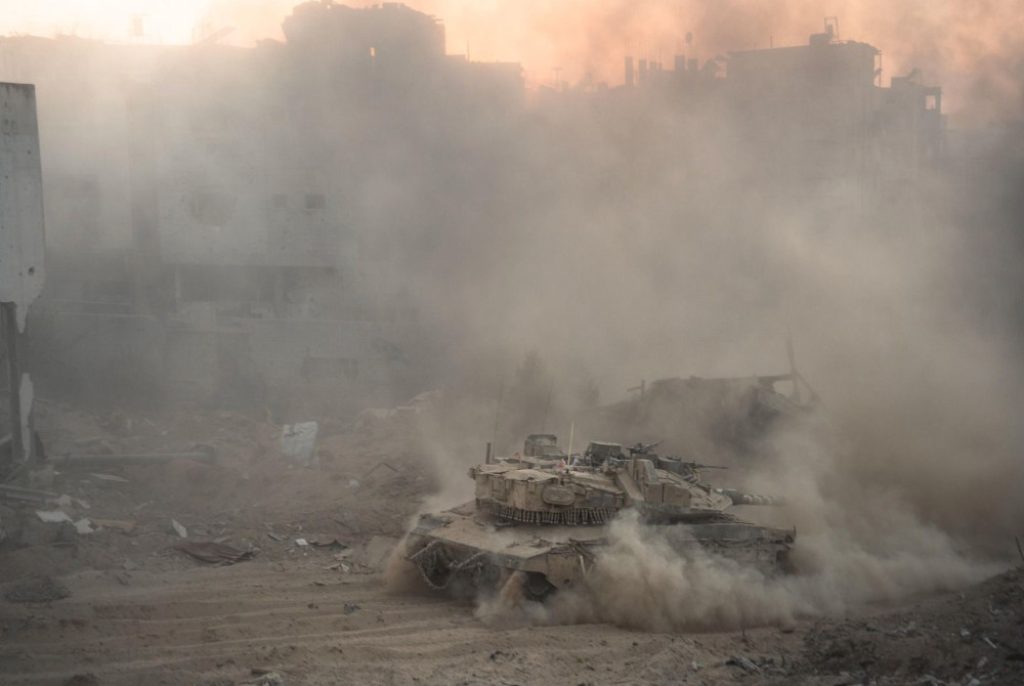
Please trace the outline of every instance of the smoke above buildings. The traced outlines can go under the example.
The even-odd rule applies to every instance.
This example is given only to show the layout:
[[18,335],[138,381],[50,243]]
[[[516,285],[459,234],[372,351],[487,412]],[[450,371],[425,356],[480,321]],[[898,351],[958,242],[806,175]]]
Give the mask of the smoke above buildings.
[[[618,84],[622,82],[621,55],[670,63],[675,54],[685,54],[704,62],[736,50],[800,44],[810,32],[820,31],[823,17],[833,20],[841,39],[868,40],[883,49],[883,79],[920,69],[927,79],[942,82],[948,91],[947,108],[957,123],[974,124],[1013,118],[1022,101],[1024,57],[1017,38],[1024,27],[1024,10],[1013,0],[934,2],[907,0],[897,3],[838,0],[730,0],[723,2],[648,0],[637,1],[615,0],[413,0],[409,6],[444,19],[450,53],[466,53],[476,60],[517,62],[524,65],[528,82],[535,87],[588,81]],[[103,3],[102,7],[66,0],[43,0],[5,12],[0,31],[11,34],[73,35],[102,40],[179,44],[213,38],[224,44],[250,46],[264,39],[281,40],[280,20],[296,4],[290,0],[192,0],[168,5],[137,0]]]

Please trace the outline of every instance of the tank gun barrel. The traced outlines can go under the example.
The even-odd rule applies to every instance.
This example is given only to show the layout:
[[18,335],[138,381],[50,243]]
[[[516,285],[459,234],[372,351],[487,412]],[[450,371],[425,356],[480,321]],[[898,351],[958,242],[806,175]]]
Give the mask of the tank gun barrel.
[[729,468],[727,466],[717,465],[709,465],[700,463],[692,462],[682,462],[681,464],[682,466],[693,470],[702,469],[713,469],[726,470]]
[[785,498],[747,493],[734,489],[722,488],[715,490],[731,499],[734,505],[780,506],[785,505]]

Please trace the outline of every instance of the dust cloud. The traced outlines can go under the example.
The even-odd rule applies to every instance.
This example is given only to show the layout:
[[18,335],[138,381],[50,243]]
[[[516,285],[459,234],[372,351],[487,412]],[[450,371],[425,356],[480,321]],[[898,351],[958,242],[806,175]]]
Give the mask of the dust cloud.
[[900,499],[889,493],[871,491],[849,484],[845,494],[825,491],[826,473],[835,469],[836,464],[824,464],[819,452],[814,462],[792,459],[792,452],[763,484],[774,482],[789,498],[784,515],[796,523],[797,539],[791,555],[792,573],[774,576],[694,547],[679,550],[664,527],[644,525],[631,511],[617,518],[609,527],[606,548],[598,553],[595,565],[580,589],[559,592],[542,604],[517,602],[514,588],[502,588],[499,594],[478,597],[477,617],[494,626],[604,622],[647,631],[711,631],[743,629],[766,625],[789,626],[799,618],[837,616],[931,592],[961,588],[1000,572],[1006,565],[972,553],[947,533],[916,516]]
[[[207,19],[216,25],[286,26],[253,49],[206,44],[159,54],[133,44],[137,58],[80,59],[89,46],[70,40],[67,60],[18,60],[16,38],[0,63],[0,79],[38,81],[51,248],[71,261],[101,247],[113,249],[138,292],[118,303],[117,317],[143,309],[151,322],[216,322],[217,343],[200,350],[229,372],[178,374],[202,356],[188,348],[171,355],[146,339],[118,338],[103,366],[137,381],[162,365],[178,364],[162,383],[236,396],[283,422],[307,419],[313,403],[307,388],[282,399],[277,386],[300,377],[351,413],[441,389],[415,426],[423,450],[434,457],[439,494],[429,508],[472,497],[465,467],[481,460],[485,443],[508,455],[529,431],[554,431],[565,443],[571,425],[598,405],[619,400],[640,381],[673,376],[739,376],[784,371],[786,337],[793,336],[801,371],[820,393],[822,426],[768,436],[765,455],[735,470],[742,486],[787,497],[783,523],[798,527],[795,577],[768,579],[697,553],[680,557],[631,518],[617,522],[592,588],[598,599],[589,610],[557,597],[547,622],[596,617],[647,628],[742,626],[825,613],[970,582],[1006,564],[1024,518],[1024,425],[1024,353],[1021,112],[1021,3],[871,2],[461,2],[426,0],[409,4],[448,20],[448,54],[468,49],[473,59],[525,61],[533,85],[435,51],[438,28],[430,22],[421,42],[388,52],[341,20],[348,41],[338,41],[312,2],[288,15],[292,3],[212,3]],[[907,87],[943,83],[959,124],[936,150],[922,144],[924,104],[908,124],[884,112],[847,121],[882,96],[837,97],[831,120],[805,104],[832,84],[779,79],[789,99],[734,81],[723,57],[732,50],[803,44],[824,16],[840,15],[840,38],[870,41],[885,55],[883,77],[923,70]],[[680,87],[617,88],[626,54],[671,64],[677,53],[700,62],[678,72]],[[57,358],[92,332],[59,328],[45,354]],[[222,320],[261,327],[265,343],[243,347]],[[119,102],[110,117],[100,104],[89,110],[90,136],[74,128],[81,100]],[[107,273],[94,286],[53,300],[102,300],[114,288]],[[89,364],[49,364],[53,389]],[[158,225],[160,250],[132,243]],[[632,441],[592,428],[575,439]],[[150,109],[125,106],[124,92],[150,100]],[[274,344],[303,363],[276,363]],[[106,202],[74,204],[96,190]],[[320,316],[309,329],[294,322]]]

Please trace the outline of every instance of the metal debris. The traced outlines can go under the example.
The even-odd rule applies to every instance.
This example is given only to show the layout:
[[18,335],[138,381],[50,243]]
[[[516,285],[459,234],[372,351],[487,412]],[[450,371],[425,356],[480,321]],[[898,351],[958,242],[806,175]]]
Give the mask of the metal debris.
[[256,554],[253,550],[240,550],[229,545],[215,542],[200,542],[190,541],[177,544],[174,548],[201,561],[216,564],[227,565],[250,559]]
[[109,529],[114,529],[126,534],[133,532],[136,526],[136,522],[129,520],[103,519],[93,518],[92,523],[100,528]]
[[276,672],[254,669],[252,673],[258,677],[254,680],[243,682],[244,686],[285,686],[285,682],[282,676]]

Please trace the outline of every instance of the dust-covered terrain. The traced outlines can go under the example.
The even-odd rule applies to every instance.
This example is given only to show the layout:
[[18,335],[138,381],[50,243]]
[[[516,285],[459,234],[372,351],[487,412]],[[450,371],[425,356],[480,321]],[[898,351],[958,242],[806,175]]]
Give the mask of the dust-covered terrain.
[[[703,558],[681,559],[626,521],[620,524],[590,605],[557,596],[543,608],[500,608],[487,598],[455,600],[426,590],[411,578],[401,589],[385,582],[384,570],[411,517],[439,490],[438,458],[427,439],[434,424],[428,399],[396,410],[364,414],[355,423],[323,427],[316,465],[302,467],[280,453],[275,426],[234,413],[184,412],[154,417],[122,412],[96,417],[46,403],[39,429],[52,432],[51,459],[59,466],[61,452],[172,451],[203,443],[219,456],[211,463],[186,460],[146,466],[56,469],[45,489],[70,497],[61,507],[73,519],[88,518],[97,530],[83,534],[70,525],[38,522],[39,505],[4,505],[0,613],[0,658],[5,684],[265,684],[790,683],[820,684],[1017,683],[1024,675],[1024,581],[1018,568],[971,585],[984,569],[943,578],[952,590],[936,591],[935,581],[921,581],[923,593],[883,590],[851,590],[812,567],[778,582],[720,567]],[[210,564],[187,555],[182,543],[219,542],[253,556],[231,564]],[[877,575],[903,574],[898,560],[877,559]],[[186,539],[175,531],[172,519],[186,529]]]
[[[430,0],[352,6],[326,0],[135,2],[132,10],[41,0],[0,17],[0,80],[25,111],[0,106],[0,284],[32,282],[32,298],[5,296],[0,371],[0,684],[662,684],[1018,684],[1024,682],[1024,299],[1024,13],[1019,2],[805,2]],[[433,567],[469,573],[508,563],[517,524],[577,523],[599,511],[594,540],[568,539],[583,581],[535,602],[525,571],[506,564],[497,587],[430,591]],[[541,506],[512,508],[490,520],[470,467],[527,452],[527,435],[557,434],[558,457],[521,479]],[[774,573],[698,546],[675,546],[667,530],[680,524],[775,532]],[[441,521],[458,507],[462,525],[503,550],[442,559],[443,545],[411,563],[418,522]],[[592,440],[619,446],[605,462],[584,463]],[[32,223],[21,216],[10,189],[31,196]],[[545,501],[536,480],[561,480]],[[631,468],[632,489],[608,475]],[[23,260],[21,231],[39,254]],[[669,477],[653,451],[683,470]],[[539,533],[523,547],[552,543]]]

